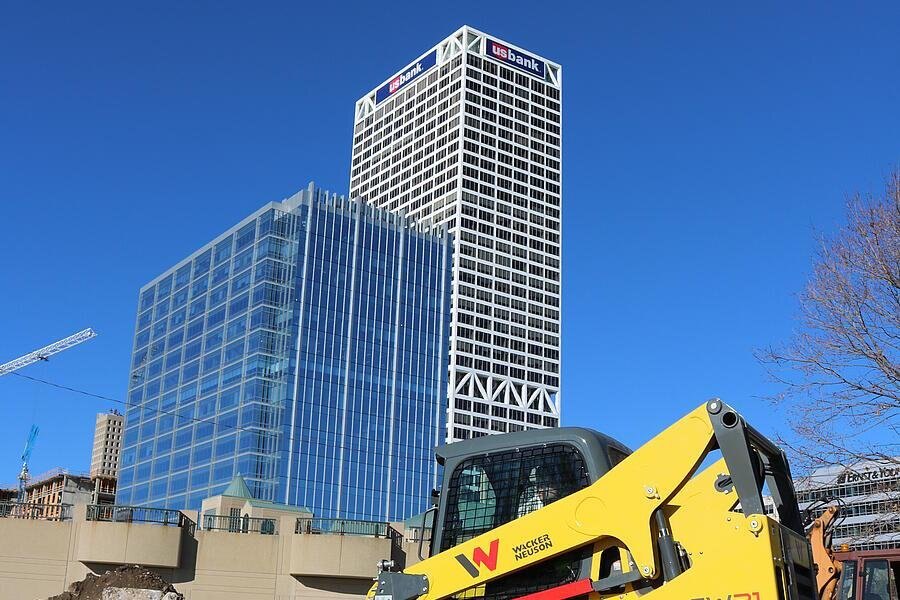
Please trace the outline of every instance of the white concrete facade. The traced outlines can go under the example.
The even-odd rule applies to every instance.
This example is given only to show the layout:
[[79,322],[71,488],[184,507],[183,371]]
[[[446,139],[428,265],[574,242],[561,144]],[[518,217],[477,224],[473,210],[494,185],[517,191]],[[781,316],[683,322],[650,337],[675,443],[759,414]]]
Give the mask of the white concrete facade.
[[900,548],[900,456],[892,459],[880,462],[868,461],[845,466],[837,465],[819,468],[810,475],[798,479],[795,483],[800,508],[805,509],[812,506],[814,514],[822,511],[821,505],[834,504],[840,506],[839,520],[834,529],[832,543],[835,549],[845,544],[854,550],[877,550]]
[[118,462],[121,445],[124,417],[116,411],[111,411],[107,413],[98,413],[96,420],[90,472],[90,477],[106,477],[115,478],[118,470]]
[[350,194],[380,207],[403,212],[423,224],[444,224],[454,235],[454,256],[447,426],[447,442],[488,434],[559,425],[560,409],[561,211],[561,65],[465,25],[356,102]]

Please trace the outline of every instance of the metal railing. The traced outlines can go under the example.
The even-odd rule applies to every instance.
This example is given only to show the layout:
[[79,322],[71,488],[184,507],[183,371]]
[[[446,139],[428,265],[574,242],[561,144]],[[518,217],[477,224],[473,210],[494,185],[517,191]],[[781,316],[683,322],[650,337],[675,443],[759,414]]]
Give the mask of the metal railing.
[[186,531],[189,535],[194,536],[196,531],[196,524],[193,520],[189,518],[182,512],[181,515],[179,526]]
[[418,528],[407,528],[405,532],[404,539],[408,542],[419,542],[420,540],[424,542],[430,542],[432,537],[432,532],[431,528],[422,529]]
[[299,517],[296,522],[295,529],[296,534],[348,535],[391,538],[392,539],[399,537],[399,533],[391,527],[389,523],[372,521],[343,519],[311,518]]
[[56,521],[67,521],[72,519],[72,504],[21,503],[10,501],[0,502],[0,518],[11,518]]
[[170,526],[183,527],[192,535],[195,530],[195,523],[178,510],[158,508],[111,505],[87,505],[86,520],[91,521],[134,523],[150,523]]
[[252,533],[264,535],[278,535],[278,520],[273,518],[263,518],[244,516],[203,515],[201,523],[203,530],[214,531],[223,531],[235,533]]
[[28,480],[28,487],[32,486],[61,475],[65,475],[70,477],[89,478],[90,476],[89,472],[73,471],[59,466],[35,475],[29,475]]

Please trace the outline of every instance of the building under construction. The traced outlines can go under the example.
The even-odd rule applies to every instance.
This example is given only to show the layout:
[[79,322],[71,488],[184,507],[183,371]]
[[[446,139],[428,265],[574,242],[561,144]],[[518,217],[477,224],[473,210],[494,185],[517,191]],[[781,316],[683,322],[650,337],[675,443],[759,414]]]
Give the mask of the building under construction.
[[62,468],[56,468],[35,477],[26,485],[24,503],[33,507],[40,507],[41,514],[28,514],[32,518],[54,519],[65,518],[62,514],[76,504],[92,504],[94,485],[89,475],[81,473],[74,473]]
[[[117,411],[97,414],[94,436],[90,473],[73,472],[63,468],[57,468],[30,478],[25,485],[24,497],[18,500],[22,503],[40,506],[41,514],[32,516],[38,518],[59,518],[61,513],[76,504],[92,504],[97,505],[114,504],[116,489],[116,478],[124,417]],[[4,500],[0,493],[0,501]]]

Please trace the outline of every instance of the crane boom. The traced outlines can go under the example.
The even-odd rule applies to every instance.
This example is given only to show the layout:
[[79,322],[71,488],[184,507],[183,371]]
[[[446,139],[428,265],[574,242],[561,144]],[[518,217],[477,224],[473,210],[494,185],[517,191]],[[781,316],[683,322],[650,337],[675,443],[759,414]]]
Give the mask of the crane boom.
[[77,333],[20,357],[4,364],[0,365],[0,376],[5,375],[41,360],[45,360],[51,356],[97,336],[92,328],[87,328]]

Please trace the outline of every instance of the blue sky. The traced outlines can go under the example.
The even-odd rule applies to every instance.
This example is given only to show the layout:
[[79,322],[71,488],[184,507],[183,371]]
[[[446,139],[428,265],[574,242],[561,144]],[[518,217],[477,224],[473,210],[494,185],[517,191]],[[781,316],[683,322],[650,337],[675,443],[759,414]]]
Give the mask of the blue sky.
[[[100,337],[22,372],[115,398],[124,398],[138,287],[264,203],[284,198],[313,180],[334,192],[347,190],[354,100],[465,22],[564,64],[563,252],[564,256],[563,423],[595,427],[636,446],[709,396],[718,395],[737,406],[764,432],[782,428],[781,415],[758,398],[774,390],[752,355],[753,349],[788,338],[794,326],[795,298],[807,275],[817,232],[831,232],[842,223],[845,197],[856,190],[877,192],[900,157],[899,4],[755,3],[739,7],[714,3],[516,2],[396,3],[359,6],[337,3],[43,4],[6,3],[0,22],[0,250],[4,263],[0,309],[0,363],[90,325]],[[14,482],[22,446],[32,421],[41,426],[31,472],[55,467],[88,468],[94,414],[114,405],[7,376],[0,379],[0,482]]]

